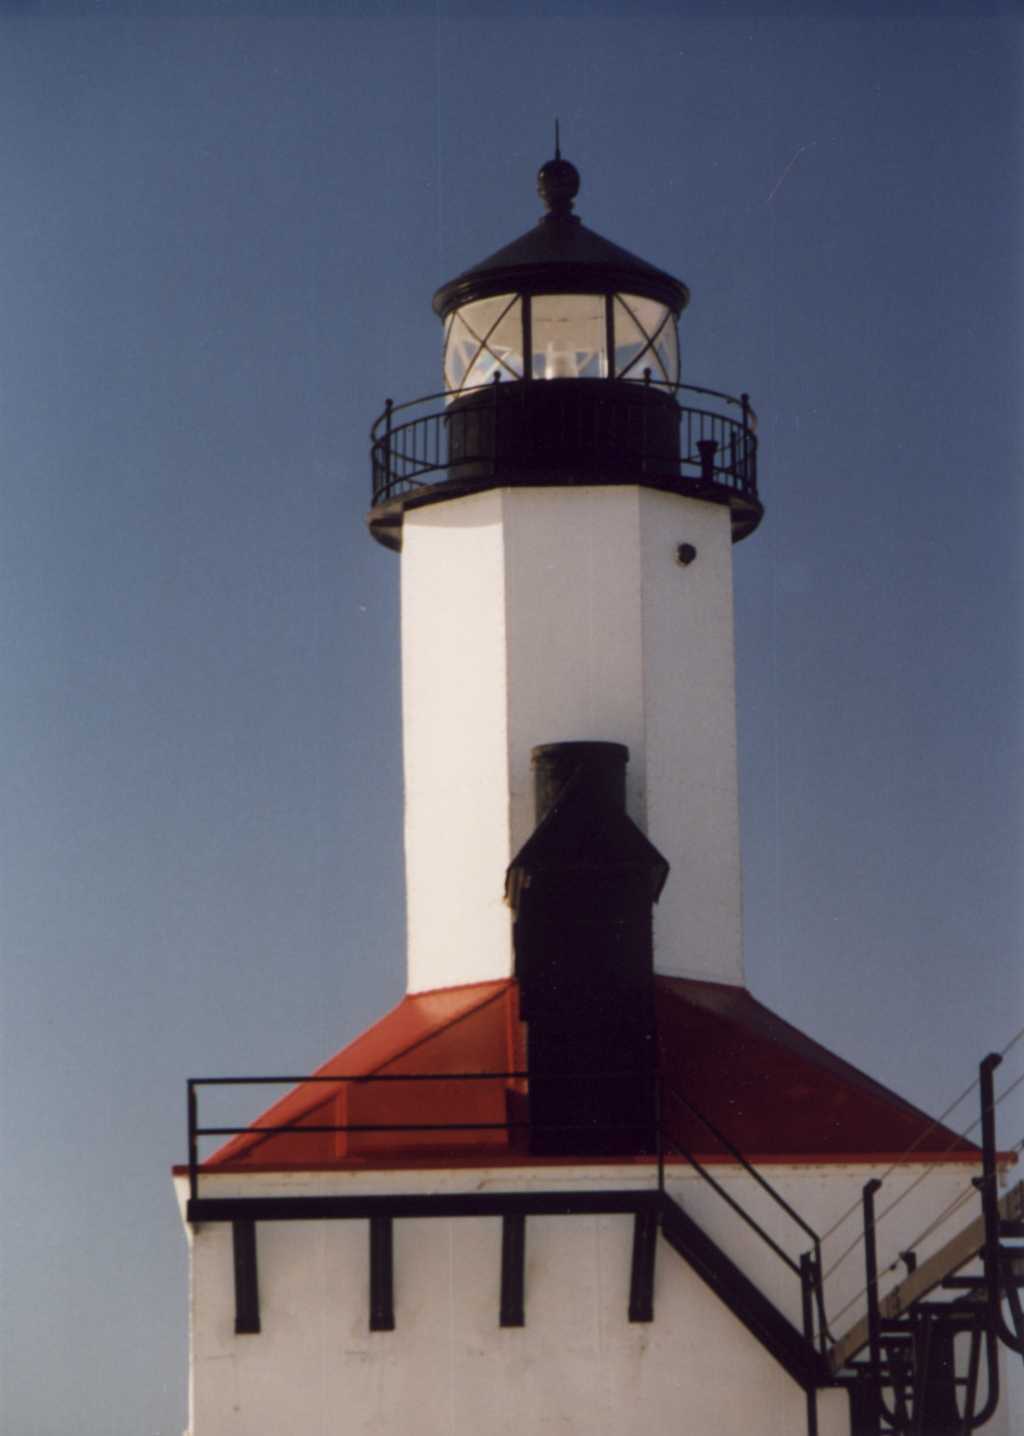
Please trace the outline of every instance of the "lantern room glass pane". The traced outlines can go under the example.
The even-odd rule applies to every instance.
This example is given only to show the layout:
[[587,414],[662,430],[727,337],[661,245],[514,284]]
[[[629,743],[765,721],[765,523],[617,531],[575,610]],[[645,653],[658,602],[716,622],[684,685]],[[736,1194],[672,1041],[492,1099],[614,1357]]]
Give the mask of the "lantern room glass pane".
[[531,372],[533,379],[572,378],[607,378],[606,299],[604,295],[556,294],[534,296],[531,301],[532,364]]
[[646,368],[651,370],[651,382],[674,385],[679,381],[679,362],[678,339],[674,315],[668,307],[654,300],[635,295],[624,294],[613,297],[613,316],[615,351],[614,372],[616,378],[642,379]]
[[677,323],[674,315],[669,314],[655,341],[655,349],[659,364],[669,383],[678,384],[680,376],[680,359]]
[[444,345],[444,371],[445,387],[452,396],[468,388],[491,381],[497,372],[503,380],[521,379],[523,375],[522,299],[518,296],[506,294],[472,302],[455,311],[447,321]]

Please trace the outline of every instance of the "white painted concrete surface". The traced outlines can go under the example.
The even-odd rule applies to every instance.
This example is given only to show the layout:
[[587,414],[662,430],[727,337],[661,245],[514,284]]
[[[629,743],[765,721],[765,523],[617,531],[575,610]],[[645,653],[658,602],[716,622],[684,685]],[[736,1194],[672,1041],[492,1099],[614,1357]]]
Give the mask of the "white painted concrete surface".
[[[505,869],[534,826],[530,749],[540,743],[578,739],[622,741],[629,747],[628,810],[668,859],[673,870],[655,915],[655,964],[660,972],[741,983],[741,921],[729,511],[700,501],[624,486],[498,490],[447,502],[406,514],[402,560],[402,627],[409,991],[508,976],[512,969],[510,917],[501,900]],[[685,569],[674,557],[680,542],[694,543],[699,556]]]
[[[510,1331],[499,1328],[500,1222],[497,1218],[413,1219],[395,1222],[395,1332],[371,1333],[368,1328],[368,1233],[365,1221],[263,1223],[257,1228],[262,1333],[235,1336],[230,1226],[210,1223],[191,1235],[191,1436],[277,1436],[289,1430],[315,1436],[517,1436],[559,1432],[593,1436],[638,1436],[683,1429],[733,1436],[791,1436],[804,1430],[804,1395],[666,1243],[658,1244],[653,1324],[628,1323],[631,1217],[529,1217],[526,1244],[526,1327]],[[203,1179],[204,1196],[564,1189],[650,1186],[654,1173],[640,1165],[586,1167],[223,1175]],[[795,1279],[694,1175],[674,1168],[670,1184],[682,1204],[791,1318],[800,1319]],[[767,1167],[764,1174],[822,1231],[856,1199],[869,1172],[860,1164],[846,1167]],[[969,1169],[951,1166],[933,1169],[888,1225],[882,1256],[915,1234],[969,1179]],[[820,1436],[848,1436],[846,1397],[829,1391],[819,1396]],[[802,1248],[785,1221],[756,1212],[791,1253]],[[721,1167],[715,1173],[746,1201],[750,1179]],[[926,1169],[907,1167],[890,1194],[895,1196]],[[834,1302],[857,1286],[859,1254]],[[997,1417],[992,1436],[1007,1429]]]
[[[736,730],[731,524],[727,508],[642,489],[639,493],[643,605],[645,784],[648,835],[670,860],[672,873],[654,913],[655,968],[662,973],[742,984],[742,916]],[[674,559],[680,542],[690,542],[699,550],[696,560],[684,569]]]
[[409,991],[415,991],[507,976],[512,971],[509,914],[503,900],[504,875],[508,860],[507,735],[504,539],[500,494],[488,493],[414,512],[406,517],[401,564],[403,744],[405,785],[405,834]]

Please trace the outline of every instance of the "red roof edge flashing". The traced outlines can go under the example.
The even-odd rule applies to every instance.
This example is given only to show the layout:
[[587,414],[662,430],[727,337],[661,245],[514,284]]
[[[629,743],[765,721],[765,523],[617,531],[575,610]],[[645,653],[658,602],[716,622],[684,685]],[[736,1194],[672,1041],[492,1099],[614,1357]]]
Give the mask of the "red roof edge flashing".
[[[203,1173],[218,1172],[224,1175],[238,1176],[295,1172],[439,1170],[494,1168],[515,1168],[532,1169],[599,1166],[603,1165],[653,1167],[656,1159],[649,1155],[607,1157],[545,1156],[499,1151],[390,1153],[350,1156],[343,1162],[332,1160],[321,1162],[246,1162],[244,1166],[202,1167]],[[975,1165],[980,1161],[976,1152],[953,1152],[937,1158],[934,1154],[880,1153],[839,1153],[820,1155],[773,1153],[743,1154],[753,1167],[781,1166],[799,1168],[856,1166],[871,1167],[955,1166],[959,1167]],[[694,1153],[704,1166],[728,1167],[738,1165],[735,1158],[720,1152]],[[1020,1154],[1011,1150],[997,1152],[997,1164],[1004,1170],[1016,1166]],[[665,1169],[687,1169],[690,1165],[683,1158],[665,1157]],[[174,1177],[188,1177],[189,1165],[178,1163],[170,1168]]]

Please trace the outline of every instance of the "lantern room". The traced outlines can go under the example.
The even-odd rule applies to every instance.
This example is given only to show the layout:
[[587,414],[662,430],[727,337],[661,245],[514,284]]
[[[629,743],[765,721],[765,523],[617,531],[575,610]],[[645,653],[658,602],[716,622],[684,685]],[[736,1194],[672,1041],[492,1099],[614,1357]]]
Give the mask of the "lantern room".
[[586,229],[572,210],[581,179],[573,164],[558,156],[540,169],[537,188],[547,211],[536,228],[439,289],[433,305],[444,322],[443,370],[446,393],[453,399],[489,382],[579,379],[613,379],[676,388],[680,373],[677,321],[690,296],[685,285]]
[[763,514],[757,495],[755,419],[748,400],[682,384],[677,321],[691,298],[686,284],[588,229],[573,210],[581,179],[576,167],[558,153],[538,173],[538,190],[546,211],[532,229],[440,287],[432,304],[443,325],[441,392],[410,402],[388,402],[372,434],[373,495],[369,523],[373,535],[390,548],[400,549],[402,516],[406,510],[488,488],[522,485],[638,484],[722,503],[732,510],[734,539],[753,531]]
[[446,394],[453,399],[479,386],[496,380],[622,379],[674,388],[679,380],[679,350],[675,312],[659,301],[637,294],[574,293],[567,290],[557,294],[505,294],[469,301],[446,316],[443,369]]

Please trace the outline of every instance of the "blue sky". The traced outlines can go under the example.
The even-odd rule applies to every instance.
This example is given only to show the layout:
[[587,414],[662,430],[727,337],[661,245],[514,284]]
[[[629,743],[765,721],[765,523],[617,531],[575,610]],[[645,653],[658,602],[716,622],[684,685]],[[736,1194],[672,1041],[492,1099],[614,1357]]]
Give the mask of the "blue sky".
[[429,304],[436,285],[529,227],[538,213],[533,174],[550,153],[553,115],[584,181],[577,208],[588,225],[686,280],[694,296],[681,328],[685,379],[751,396],[761,418],[764,526],[736,552],[739,712],[748,980],[757,997],[910,1099],[939,1110],[1022,1024],[1021,984],[1021,28],[1008,6],[834,7],[595,7],[311,6],[54,6],[22,0],[0,7],[0,147],[6,206],[0,237],[0,446],[4,759],[2,944],[3,1334],[4,1428],[23,1436],[174,1436],[185,1424],[185,1250],[167,1172],[183,1156],[185,1076],[312,1068],[400,997],[403,977],[397,560],[366,537],[367,430],[388,396],[406,399],[439,387],[440,330]]

